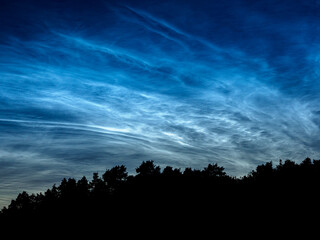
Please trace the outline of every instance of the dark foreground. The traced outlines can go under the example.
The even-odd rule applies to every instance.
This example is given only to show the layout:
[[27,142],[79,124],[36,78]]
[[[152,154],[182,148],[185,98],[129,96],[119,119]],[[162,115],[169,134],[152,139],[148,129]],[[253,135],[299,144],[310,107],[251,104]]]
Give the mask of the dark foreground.
[[313,224],[318,219],[320,200],[319,194],[320,180],[320,160],[311,161],[308,157],[300,165],[288,160],[275,166],[270,162],[259,166],[245,177],[235,178],[227,175],[222,167],[210,164],[202,170],[198,170],[187,168],[182,172],[178,169],[167,167],[162,170],[151,161],[143,162],[136,170],[138,175],[128,176],[125,166],[117,166],[107,170],[101,177],[95,172],[91,181],[84,177],[77,181],[73,178],[63,179],[59,186],[55,185],[43,193],[29,195],[25,192],[20,193],[17,197],[9,206],[2,209],[0,216],[1,225],[5,230],[6,226],[14,227],[26,226],[36,233],[39,226],[50,229],[54,232],[59,228],[72,229],[77,233],[88,232],[103,234],[121,228],[120,232],[134,226],[143,233],[146,229],[156,232],[173,229],[182,231],[191,230],[195,225],[209,226],[216,231],[232,227],[234,232],[237,227],[246,228],[268,227],[271,229],[284,223],[290,223],[293,230],[296,223],[306,222],[312,219]]

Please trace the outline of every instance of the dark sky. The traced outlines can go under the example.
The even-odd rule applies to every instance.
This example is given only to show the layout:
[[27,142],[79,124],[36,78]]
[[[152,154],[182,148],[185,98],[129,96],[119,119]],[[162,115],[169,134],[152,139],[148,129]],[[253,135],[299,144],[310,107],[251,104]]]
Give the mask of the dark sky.
[[131,174],[142,161],[151,160],[161,166],[204,168],[208,163],[217,163],[225,168],[228,174],[238,176],[246,174],[260,164],[270,160],[277,162],[280,158],[300,161],[307,157],[319,159],[320,147],[320,73],[319,69],[320,53],[320,0],[264,0],[256,1],[235,0],[101,1],[59,0],[54,1],[0,0],[0,207],[7,204],[20,191],[38,192],[45,190],[65,177],[91,177],[93,171],[101,172],[116,165],[125,164]]

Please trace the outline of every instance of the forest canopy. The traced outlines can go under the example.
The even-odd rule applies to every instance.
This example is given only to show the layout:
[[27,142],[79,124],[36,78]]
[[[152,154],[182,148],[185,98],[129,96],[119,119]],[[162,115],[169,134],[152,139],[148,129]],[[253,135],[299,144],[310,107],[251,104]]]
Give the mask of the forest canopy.
[[[119,165],[105,171],[101,176],[96,171],[90,180],[85,176],[78,180],[73,178],[63,179],[59,185],[54,185],[43,193],[29,194],[24,191],[18,195],[16,199],[12,200],[9,206],[3,208],[0,214],[0,220],[35,218],[40,219],[71,216],[91,217],[105,213],[112,217],[134,214],[148,213],[153,206],[163,207],[164,211],[177,210],[182,203],[188,205],[188,209],[203,208],[214,205],[220,205],[240,212],[239,206],[246,206],[247,210],[260,204],[267,203],[273,207],[271,203],[288,201],[300,204],[303,199],[314,200],[319,198],[316,191],[320,183],[320,160],[313,160],[307,158],[299,164],[290,160],[280,161],[275,167],[271,161],[258,166],[244,177],[237,178],[228,175],[223,167],[216,164],[209,164],[201,170],[189,168],[180,169],[167,166],[162,169],[152,161],[144,161],[136,169],[136,175],[129,175],[125,166]],[[216,213],[223,210],[215,209]]]

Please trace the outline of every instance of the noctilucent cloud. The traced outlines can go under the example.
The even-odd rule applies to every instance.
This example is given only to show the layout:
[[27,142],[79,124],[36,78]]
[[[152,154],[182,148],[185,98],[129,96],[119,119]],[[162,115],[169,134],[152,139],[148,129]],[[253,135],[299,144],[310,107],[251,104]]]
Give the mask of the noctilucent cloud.
[[202,169],[209,163],[219,163],[230,175],[243,176],[262,163],[282,159],[300,161],[307,157],[318,159],[320,152],[320,0],[264,0],[260,1],[238,0],[198,0],[102,1],[58,0],[54,1],[0,0],[0,206],[7,205],[20,191],[37,192],[43,191],[65,178],[86,176],[90,178],[93,172],[101,172],[116,165],[125,164],[132,175],[143,160],[153,160],[162,167],[168,165],[183,169],[187,167]]

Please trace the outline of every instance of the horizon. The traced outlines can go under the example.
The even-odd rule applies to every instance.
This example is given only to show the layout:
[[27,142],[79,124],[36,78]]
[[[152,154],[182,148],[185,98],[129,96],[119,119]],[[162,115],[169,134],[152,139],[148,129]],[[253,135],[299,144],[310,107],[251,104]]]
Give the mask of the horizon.
[[101,172],[116,165],[125,165],[130,173],[143,161],[152,160],[161,167],[168,165],[183,169],[187,167],[200,169],[212,162],[224,167],[227,174],[238,177],[247,174],[257,166],[266,162],[289,159],[298,163],[307,158],[320,159],[320,77],[319,65],[320,57],[320,1],[234,0],[196,1],[168,0],[160,1],[98,0],[93,2],[82,0],[39,1],[35,0],[0,0],[0,170],[0,207],[5,206],[21,191],[40,192],[65,178],[88,176],[95,172]]

